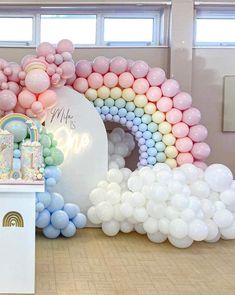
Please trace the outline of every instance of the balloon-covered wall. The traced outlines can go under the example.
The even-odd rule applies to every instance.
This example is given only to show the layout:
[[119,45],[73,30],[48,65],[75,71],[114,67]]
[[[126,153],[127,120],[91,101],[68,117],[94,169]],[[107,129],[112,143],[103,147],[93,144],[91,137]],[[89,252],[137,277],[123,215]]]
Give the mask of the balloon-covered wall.
[[[119,57],[112,58],[98,57],[92,61],[80,60],[75,64],[72,58],[73,44],[68,40],[61,40],[55,48],[49,43],[45,42],[39,45],[34,55],[24,57],[20,65],[0,59],[0,111],[2,116],[13,112],[22,113],[36,120],[40,131],[40,141],[43,147],[47,193],[37,194],[37,226],[41,228],[47,237],[54,238],[61,234],[68,237],[73,235],[77,229],[85,226],[86,218],[75,204],[64,204],[63,198],[57,193],[52,193],[52,188],[59,180],[61,173],[58,167],[63,161],[63,155],[57,146],[52,134],[48,134],[39,122],[44,122],[48,110],[56,104],[57,98],[54,88],[66,85],[85,95],[94,105],[103,120],[117,122],[129,129],[137,141],[139,148],[139,158],[138,169],[133,172],[126,168],[124,158],[134,149],[134,138],[120,129],[114,130],[109,136],[109,169],[106,179],[97,184],[89,196],[92,205],[88,211],[88,217],[95,224],[102,224],[103,231],[111,237],[121,231],[127,233],[135,230],[140,233],[146,233],[151,241],[158,243],[168,239],[174,246],[182,248],[190,246],[194,240],[201,241],[215,242],[221,237],[227,239],[235,238],[235,187],[231,171],[223,165],[215,164],[208,167],[204,162],[210,153],[210,148],[204,141],[207,136],[207,129],[200,123],[201,115],[199,110],[193,107],[191,95],[181,91],[178,82],[172,79],[167,79],[163,70],[159,68],[151,68],[143,61],[134,61]],[[25,134],[20,127],[14,131],[19,135],[15,145],[15,163],[20,154],[20,143],[25,137],[20,134]]]

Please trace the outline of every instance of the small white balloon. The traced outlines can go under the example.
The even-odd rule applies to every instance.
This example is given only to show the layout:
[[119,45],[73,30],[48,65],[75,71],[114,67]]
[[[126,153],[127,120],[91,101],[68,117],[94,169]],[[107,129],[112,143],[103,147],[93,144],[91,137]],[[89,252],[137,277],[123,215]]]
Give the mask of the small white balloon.
[[214,240],[217,236],[219,232],[218,226],[217,225],[213,220],[209,219],[208,219],[204,222],[207,224],[208,230],[208,234],[205,240],[207,241]]
[[102,225],[102,229],[105,234],[109,236],[114,236],[119,232],[120,228],[119,222],[118,222],[114,220],[109,220],[111,221],[103,222]]
[[178,239],[170,235],[168,237],[169,242],[174,246],[178,248],[184,249],[190,247],[193,243],[193,239],[189,238],[191,237],[186,236],[186,237],[182,239]]
[[113,211],[113,206],[108,202],[105,201],[100,203],[96,206],[96,213],[97,217],[103,221],[110,221],[113,217],[114,209]]
[[133,216],[138,222],[143,222],[148,218],[148,214],[145,208],[138,207],[134,209]]
[[97,188],[93,189],[89,196],[90,200],[93,205],[97,205],[101,202],[105,201],[107,198],[107,193],[105,189],[101,188]]
[[121,171],[117,169],[110,169],[107,174],[107,179],[110,183],[114,182],[119,184],[121,183],[123,179],[123,175]]
[[129,221],[122,221],[120,224],[120,230],[124,233],[129,233],[133,231],[134,227],[134,226],[133,224],[128,222]]
[[199,219],[194,219],[189,225],[189,229],[188,234],[190,238],[196,241],[200,241],[205,240],[208,235],[208,228],[206,224],[206,223]]
[[134,225],[134,228],[136,232],[143,235],[144,234],[146,234],[146,232],[143,227],[143,223],[138,223]]
[[170,223],[168,219],[164,217],[162,218],[158,221],[158,225],[159,231],[165,235],[167,235],[169,232],[169,225]]
[[127,185],[128,183],[128,187],[132,192],[136,192],[141,191],[141,190],[143,186],[143,181],[141,177],[139,176],[131,176],[128,180]]
[[94,224],[100,224],[102,222],[101,219],[99,219],[96,213],[96,209],[95,206],[93,206],[89,208],[87,212],[87,216],[90,221]]
[[205,181],[200,180],[193,182],[190,187],[191,191],[192,195],[193,195],[199,198],[204,199],[202,198],[207,198],[209,196],[210,190],[209,186]]
[[165,235],[162,233],[158,231],[159,232],[152,233],[154,234],[148,233],[147,234],[147,235],[150,241],[154,242],[155,243],[162,243],[166,241],[167,239],[167,235]]
[[189,204],[189,198],[186,197],[182,194],[176,194],[172,196],[171,199],[170,204],[171,202],[171,206],[180,211],[181,211],[187,208]]
[[234,222],[228,227],[220,229],[222,235],[227,239],[235,239],[235,222]]
[[129,204],[131,203],[129,203],[125,202],[127,203],[122,203],[120,206],[120,211],[123,216],[127,218],[131,217],[133,213],[133,207]]
[[178,239],[181,239],[187,236],[188,232],[188,227],[186,222],[179,218],[172,220],[170,223],[169,229],[170,235]]
[[150,217],[143,223],[143,227],[146,232],[151,234],[155,233],[158,229],[158,224],[157,220],[151,217]]
[[226,209],[222,209],[215,212],[213,219],[216,224],[217,224],[219,228],[226,228],[230,226],[231,226],[234,221],[234,219],[233,215],[230,211]]

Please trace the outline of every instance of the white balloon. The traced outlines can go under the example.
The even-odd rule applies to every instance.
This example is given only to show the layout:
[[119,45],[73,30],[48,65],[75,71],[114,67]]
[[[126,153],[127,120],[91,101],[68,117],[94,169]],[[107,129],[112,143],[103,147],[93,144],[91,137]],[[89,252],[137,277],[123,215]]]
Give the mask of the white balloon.
[[219,242],[219,240],[221,237],[221,235],[219,231],[217,235],[214,239],[210,240],[207,239],[206,242],[209,243],[216,243],[218,240]]
[[121,142],[114,145],[114,153],[119,155],[125,158],[128,155],[129,151],[128,147],[125,143]]
[[131,217],[133,213],[133,208],[130,204],[126,202],[127,203],[122,203],[120,206],[120,211],[123,216],[127,218]]
[[96,214],[96,210],[95,206],[93,206],[89,208],[87,212],[87,216],[90,221],[94,224],[100,224],[102,222],[101,219],[100,220]]
[[123,178],[123,176],[120,170],[118,169],[110,169],[107,174],[107,179],[110,183],[114,182],[120,184],[122,182]]
[[165,215],[167,219],[172,220],[178,218],[179,214],[180,214],[178,210],[177,210],[173,207],[172,206],[168,206],[165,211]]
[[159,219],[163,217],[164,217],[166,208],[166,205],[163,203],[156,204],[156,203],[150,200],[147,204],[146,209],[149,215],[154,218]]
[[159,183],[153,183],[155,184],[151,185],[150,190],[150,195],[152,200],[156,202],[163,202],[167,200],[169,196],[168,192],[166,187],[158,184]]
[[221,228],[226,228],[230,226],[231,226],[234,221],[234,218],[232,214],[229,210],[225,209],[223,209],[215,212],[213,219],[216,224]]
[[193,195],[200,198],[207,198],[209,196],[210,190],[209,186],[205,181],[200,180],[193,182],[190,187],[191,191],[192,195]]
[[194,219],[189,225],[189,229],[188,234],[190,238],[196,241],[200,241],[205,240],[208,235],[208,228],[206,224],[206,223],[199,219]]
[[186,181],[189,185],[190,184],[197,180],[198,178],[198,173],[199,175],[198,169],[197,167],[191,164],[182,164],[184,165],[180,166],[180,170],[185,173]]
[[103,222],[102,225],[102,229],[105,234],[109,236],[114,236],[119,232],[120,228],[119,222],[118,222],[114,220],[109,220],[111,221]]
[[155,180],[155,175],[153,170],[149,167],[144,167],[140,169],[139,173],[142,178],[145,185],[151,185]]
[[228,227],[220,229],[222,235],[227,239],[235,239],[235,222],[234,222]]
[[138,192],[134,192],[132,196],[132,205],[135,207],[143,207],[145,204],[145,200],[146,202],[145,198],[142,193]]
[[167,164],[163,163],[158,163],[154,165],[153,170],[153,171],[157,173],[158,172],[164,170],[170,172],[171,172],[171,169]]
[[121,192],[121,188],[119,184],[113,182],[109,184],[107,188],[108,191],[115,191],[120,193]]
[[210,200],[206,199],[202,199],[204,200],[201,200],[201,204],[202,210],[206,218],[212,218],[214,214],[216,209],[215,207]]
[[172,207],[174,207],[176,209],[181,211],[187,208],[189,204],[189,199],[182,194],[176,194],[171,197],[171,201],[170,202]]
[[126,181],[128,179],[132,172],[129,168],[121,168],[121,171],[123,175],[123,179]]
[[158,229],[158,224],[157,220],[151,217],[150,217],[143,223],[143,227],[146,232],[151,234],[155,233]]
[[169,180],[168,187],[168,191],[172,194],[182,193],[180,192],[183,190],[183,186],[182,182],[181,182],[177,180],[171,180],[170,182]]
[[167,235],[165,235],[162,233],[158,231],[159,232],[152,233],[154,234],[148,233],[147,234],[147,235],[150,241],[154,242],[155,243],[162,243],[166,241],[167,239]]
[[214,203],[216,210],[221,210],[226,209],[226,207],[224,203],[220,201],[217,201]]
[[110,221],[113,217],[114,209],[113,211],[113,206],[108,202],[105,201],[100,203],[96,206],[96,213],[97,217],[103,221]]
[[107,193],[107,201],[113,205],[118,204],[120,201],[120,197],[121,199],[120,193],[116,191],[109,190]]
[[145,208],[138,207],[134,209],[133,216],[138,222],[143,222],[148,218],[148,214]]
[[143,235],[144,234],[146,234],[146,232],[143,227],[143,223],[138,223],[134,225],[134,228],[136,232]]
[[156,173],[156,178],[157,182],[159,182],[161,184],[165,184],[167,185],[172,178],[172,172],[167,170],[160,170],[160,171]]
[[211,189],[217,192],[221,192],[229,188],[231,185],[233,181],[233,175],[229,168],[221,164],[212,164],[214,165],[210,165],[205,171],[205,179],[206,181],[209,185]]
[[113,154],[114,152],[114,146],[113,142],[109,140],[108,143],[108,152],[109,154]]
[[118,143],[122,141],[122,136],[116,132],[113,132],[109,134],[109,138],[112,143],[114,144]]
[[200,209],[201,205],[201,203],[199,199],[194,196],[191,196],[189,199],[189,205],[188,207],[194,211],[195,212],[196,212]]
[[193,239],[189,238],[191,237],[186,236],[186,237],[182,239],[178,239],[170,235],[168,237],[169,242],[174,246],[178,248],[182,248],[182,249],[190,247],[193,243]]
[[218,226],[216,224],[213,220],[209,219],[208,218],[205,222],[208,228],[208,234],[205,240],[207,241],[214,240],[217,236],[219,232]]
[[183,220],[187,223],[191,222],[195,217],[195,213],[192,209],[188,208],[184,209],[181,213],[180,216],[182,219]]
[[173,170],[173,180],[181,182],[183,184],[187,182],[187,177],[186,179],[185,173],[178,168],[177,168]]
[[231,205],[235,205],[235,191],[231,189],[227,190],[226,190],[221,193],[219,197],[222,202],[226,205],[230,206]]
[[107,181],[103,180],[101,181],[97,184],[98,189],[99,188],[107,189],[109,183]]
[[170,224],[168,219],[164,217],[162,218],[158,221],[158,223],[159,231],[165,235],[167,235],[169,232],[169,224]]
[[134,227],[135,226],[127,221],[122,221],[120,225],[120,230],[124,233],[129,233],[133,231]]
[[170,235],[178,239],[181,239],[187,236],[188,232],[188,227],[186,222],[179,218],[172,220],[170,223],[169,229]]
[[143,181],[141,177],[139,176],[131,176],[128,180],[127,185],[128,183],[128,187],[132,192],[136,192],[141,191],[141,190],[143,186]]
[[101,188],[96,188],[90,193],[89,198],[90,200],[93,205],[97,205],[101,202],[105,201],[107,198],[107,193],[105,189]]
[[111,169],[119,169],[120,168],[117,162],[113,161],[109,161],[108,168]]
[[124,217],[120,209],[120,204],[116,204],[113,208],[114,208],[114,212],[113,219],[115,219],[115,220],[120,222],[124,220],[125,219],[125,215]]

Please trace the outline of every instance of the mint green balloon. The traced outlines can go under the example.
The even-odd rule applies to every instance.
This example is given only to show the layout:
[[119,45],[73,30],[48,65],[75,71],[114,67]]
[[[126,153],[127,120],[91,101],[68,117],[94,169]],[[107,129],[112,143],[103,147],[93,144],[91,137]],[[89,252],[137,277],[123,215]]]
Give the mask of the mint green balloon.
[[14,143],[14,150],[19,148],[19,145],[16,143]]
[[46,134],[47,132],[45,127],[43,126],[42,126],[40,134]]
[[115,100],[115,106],[119,108],[124,108],[126,104],[126,101],[122,98],[118,98],[120,99]]
[[148,114],[144,114],[141,119],[143,123],[148,124],[152,121],[152,117]]
[[158,129],[158,125],[154,122],[150,122],[148,125],[148,130],[153,133],[157,131]]
[[156,148],[158,152],[163,152],[165,150],[166,146],[163,142],[160,141],[155,144],[155,148]]
[[136,108],[134,111],[135,115],[138,117],[142,117],[144,113],[144,112],[143,108]]
[[152,139],[156,142],[158,142],[162,140],[162,134],[159,132],[155,132],[154,134],[153,132]]
[[157,162],[162,162],[160,163],[165,162],[166,158],[166,156],[164,152],[159,152],[158,154],[157,152],[156,160],[157,158]]
[[94,101],[94,105],[97,107],[102,107],[104,104],[104,100],[100,98],[98,98]]
[[49,156],[44,159],[46,160],[44,160],[46,165],[50,165],[49,166],[54,164],[53,158],[50,156]]
[[52,133],[48,133],[47,135],[49,136],[52,141],[54,137],[54,135]]
[[51,152],[49,148],[44,148],[43,151],[43,156],[46,157],[50,156],[51,154]]
[[106,98],[108,99],[105,99],[105,105],[109,107],[109,108],[113,106],[114,106],[114,103],[115,105],[114,99],[110,98]]
[[56,147],[58,143],[57,142],[55,139],[52,139],[51,144],[52,147]]
[[40,138],[40,141],[41,145],[45,148],[50,148],[51,146],[51,140],[50,136],[46,134],[42,134]]
[[130,112],[135,110],[135,104],[132,102],[127,102],[126,105],[126,109],[129,113]]
[[5,125],[4,129],[13,134],[14,136],[14,142],[17,143],[22,142],[27,136],[28,131],[27,126],[24,122],[18,121],[11,121]]
[[62,151],[57,148],[54,147],[50,149],[51,153],[51,157],[53,158],[53,165],[56,166],[60,165],[62,164],[64,160],[64,156],[62,152]]

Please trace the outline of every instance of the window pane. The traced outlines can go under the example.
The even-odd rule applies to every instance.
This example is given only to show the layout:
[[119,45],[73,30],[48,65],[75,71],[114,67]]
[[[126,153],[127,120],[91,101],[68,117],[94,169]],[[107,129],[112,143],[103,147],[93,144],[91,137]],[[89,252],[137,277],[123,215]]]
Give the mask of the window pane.
[[0,20],[0,41],[11,42],[32,42],[32,26],[33,20],[32,18],[28,18],[6,17],[1,17]]
[[107,42],[153,42],[153,18],[148,18],[144,19],[138,18],[128,18],[130,19],[124,18],[105,18],[104,25],[104,41]]
[[235,43],[235,19],[197,19],[196,38],[196,42],[215,43]]
[[96,40],[96,15],[41,15],[41,41],[47,41],[56,44],[60,40],[65,38],[71,40],[75,44],[95,44]]

